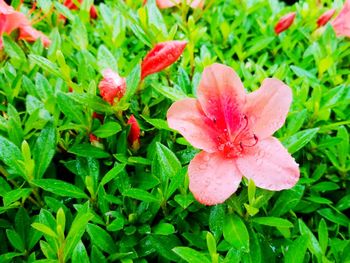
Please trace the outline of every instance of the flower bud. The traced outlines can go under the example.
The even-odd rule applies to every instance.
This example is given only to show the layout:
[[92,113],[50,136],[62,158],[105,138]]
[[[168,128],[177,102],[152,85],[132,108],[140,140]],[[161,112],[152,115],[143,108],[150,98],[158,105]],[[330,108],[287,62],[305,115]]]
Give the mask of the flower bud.
[[145,57],[141,65],[141,78],[143,79],[147,76],[154,73],[158,72],[164,69],[172,64],[179,58],[188,42],[184,41],[165,41],[167,42],[158,43]]
[[329,10],[324,13],[318,18],[317,23],[318,27],[324,26],[333,16],[336,10],[335,9],[331,9]]
[[107,69],[102,72],[103,76],[103,78],[100,82],[98,86],[101,95],[103,99],[113,105],[114,100],[116,97],[119,101],[124,95],[126,90],[126,85],[125,78],[120,77],[119,75],[110,69]]
[[276,25],[275,26],[274,30],[277,35],[286,30],[290,27],[294,20],[296,15],[296,12],[292,12],[280,18]]
[[131,115],[127,123],[128,124],[131,126],[130,131],[128,136],[128,140],[130,144],[132,149],[136,151],[137,150],[140,148],[140,128],[138,123],[134,115]]

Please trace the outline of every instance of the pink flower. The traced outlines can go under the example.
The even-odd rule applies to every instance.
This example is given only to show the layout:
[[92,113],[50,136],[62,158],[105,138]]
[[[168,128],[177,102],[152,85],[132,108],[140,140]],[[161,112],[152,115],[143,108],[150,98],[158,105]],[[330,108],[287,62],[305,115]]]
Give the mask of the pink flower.
[[197,200],[203,204],[210,205],[221,203],[230,197],[237,189],[243,176],[253,180],[258,187],[270,190],[279,190],[291,188],[295,185],[299,177],[298,165],[279,141],[271,135],[284,124],[292,99],[292,93],[289,87],[279,80],[273,78],[264,80],[260,89],[249,94],[245,93],[243,85],[238,76],[231,68],[220,64],[214,64],[204,69],[201,81],[197,90],[197,99],[189,98],[175,102],[168,111],[167,116],[169,127],[178,131],[195,147],[202,149],[189,164],[188,172],[189,176],[189,188]]
[[324,26],[333,16],[336,10],[335,9],[331,9],[329,10],[324,13],[318,18],[317,23],[318,27]]
[[[182,0],[156,0],[157,6],[161,9],[173,7],[182,3]],[[187,4],[191,6],[193,8],[203,8],[205,0],[186,0]],[[144,4],[148,1],[146,0],[144,2]]]
[[294,20],[296,15],[296,12],[292,12],[280,18],[276,25],[275,26],[274,30],[277,35],[286,30],[290,27]]
[[158,72],[164,69],[172,64],[180,57],[184,50],[187,44],[187,41],[168,41],[159,43],[147,54],[142,62],[141,67],[141,78],[143,79],[147,76],[154,73]]
[[140,147],[140,128],[138,123],[134,115],[131,115],[127,123],[127,124],[131,125],[130,130],[128,137],[128,140],[133,150],[138,150]]
[[2,36],[4,33],[11,34],[15,30],[19,29],[19,38],[30,42],[41,38],[44,46],[47,47],[51,42],[43,33],[35,29],[31,25],[31,23],[25,15],[15,10],[10,6],[5,3],[4,0],[0,0],[0,50],[3,46],[2,41]]
[[2,40],[2,36],[4,33],[11,34],[14,30],[18,29],[21,25],[28,25],[29,23],[28,19],[26,18],[24,14],[21,13],[14,10],[12,6],[7,5],[3,0],[0,0],[0,49],[2,49],[3,45]]
[[117,72],[116,74],[112,69],[107,69],[103,71],[103,78],[100,82],[98,88],[99,86],[100,93],[103,99],[113,105],[114,100],[116,97],[119,101],[124,95],[126,90],[126,85],[125,78],[120,77]]
[[346,1],[344,4],[343,8],[336,18],[331,23],[338,37],[341,36],[350,37],[350,0],[346,0]]

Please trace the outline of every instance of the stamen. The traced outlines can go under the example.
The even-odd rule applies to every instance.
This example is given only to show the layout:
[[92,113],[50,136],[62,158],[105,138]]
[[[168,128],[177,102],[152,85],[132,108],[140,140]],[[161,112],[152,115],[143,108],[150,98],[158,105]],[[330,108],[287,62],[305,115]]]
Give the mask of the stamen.
[[240,141],[240,146],[243,147],[251,147],[255,146],[258,142],[259,141],[257,136],[254,134],[253,135],[254,143],[250,145],[245,145],[241,142]]

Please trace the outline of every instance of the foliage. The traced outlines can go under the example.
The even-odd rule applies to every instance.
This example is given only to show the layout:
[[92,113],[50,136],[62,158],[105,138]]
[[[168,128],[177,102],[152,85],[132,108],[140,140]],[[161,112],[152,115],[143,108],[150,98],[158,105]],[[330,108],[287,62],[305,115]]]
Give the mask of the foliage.
[[[43,10],[46,15],[35,27],[47,34],[53,43],[46,50],[39,39],[33,44],[15,40],[15,36],[4,36],[4,50],[0,51],[0,215],[0,262],[223,262],[307,262],[350,262],[349,210],[350,206],[349,176],[350,164],[349,129],[350,95],[350,40],[345,38],[337,38],[330,23],[316,31],[316,20],[327,9],[316,7],[316,1],[306,0],[289,7],[275,0],[215,0],[207,0],[204,9],[176,8],[159,10],[153,0],[143,7],[141,1],[106,1],[98,5],[98,19],[89,19],[91,1],[84,1],[79,10],[69,10],[57,1],[37,1],[37,15]],[[173,101],[194,96],[203,68],[216,61],[231,66],[238,73],[249,92],[256,90],[264,78],[275,77],[282,80],[293,89],[293,103],[285,126],[275,134],[300,164],[301,178],[296,186],[288,191],[272,192],[256,188],[253,182],[243,181],[238,191],[224,204],[209,207],[199,204],[188,190],[187,165],[198,151],[166,125],[166,112]],[[180,60],[162,72],[148,76],[139,84],[141,59],[157,43],[172,39],[189,41]],[[114,107],[102,100],[98,91],[102,70],[111,68],[127,79],[127,95]],[[132,113],[138,121],[142,131],[139,150],[130,149],[127,138],[130,128],[126,123]],[[276,37],[274,27],[280,16],[293,11],[297,13],[294,24],[287,30]],[[329,7],[341,9],[342,1],[324,0]],[[101,140],[93,145],[89,140],[89,134],[96,134]],[[94,112],[104,115],[103,122],[92,117]],[[22,5],[21,11],[28,14],[30,6]],[[57,18],[64,13],[66,23]]]

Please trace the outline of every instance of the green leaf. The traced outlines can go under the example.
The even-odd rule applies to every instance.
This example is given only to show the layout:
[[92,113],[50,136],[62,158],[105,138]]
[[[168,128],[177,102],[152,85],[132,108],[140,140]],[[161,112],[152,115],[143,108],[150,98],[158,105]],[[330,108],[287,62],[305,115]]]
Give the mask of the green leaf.
[[97,59],[100,70],[102,71],[109,68],[110,69],[114,70],[113,71],[118,73],[118,66],[117,61],[113,55],[108,49],[105,45],[100,45],[98,49],[97,55]]
[[249,250],[249,234],[247,229],[244,223],[240,217],[234,214],[229,214],[225,216],[223,228],[223,233],[225,240],[237,249],[246,252],[250,251]]
[[112,254],[117,252],[117,248],[114,241],[110,235],[103,229],[100,227],[96,225],[90,224],[88,224],[87,229],[87,231],[90,237],[91,242],[95,245],[100,249],[105,252]]
[[26,176],[25,173],[25,169],[23,163],[24,160],[20,150],[17,146],[7,139],[1,136],[0,137],[0,160],[3,162],[12,169],[15,173],[24,177]]
[[154,89],[165,97],[173,101],[176,101],[188,98],[186,94],[182,91],[173,87],[163,86],[158,85],[154,85],[153,88]]
[[78,252],[74,250],[82,250],[82,248],[75,248],[79,246],[80,240],[84,233],[88,223],[95,216],[90,212],[86,212],[86,210],[82,209],[77,213],[77,214],[74,219],[70,228],[68,234],[66,238],[66,244],[64,248],[64,257],[65,261],[69,260],[70,257],[72,252],[74,253],[78,253]]
[[60,196],[64,196],[76,198],[88,198],[88,197],[81,189],[74,185],[65,182],[60,180],[52,179],[38,179],[32,181],[33,184],[45,190],[46,191],[53,193]]
[[318,235],[320,246],[322,250],[324,255],[325,255],[327,249],[328,243],[328,228],[326,223],[324,219],[322,218],[320,221],[318,229]]
[[123,196],[125,196],[133,198],[141,201],[148,202],[154,202],[159,203],[160,201],[161,200],[157,197],[144,190],[135,188],[130,188],[123,192]]
[[8,239],[13,247],[21,252],[24,252],[25,250],[25,248],[24,243],[22,239],[16,231],[10,229],[6,229],[6,234]]
[[176,247],[172,249],[172,250],[184,260],[187,262],[192,263],[210,263],[211,261],[203,254],[191,248],[187,247]]
[[20,188],[22,189],[17,189],[7,192],[3,197],[3,202],[5,207],[10,205],[18,200],[22,198],[26,199],[31,193],[32,191],[32,189],[28,188]]
[[72,263],[78,263],[85,262],[89,262],[89,258],[85,247],[83,243],[80,240],[77,245],[75,247],[73,251],[72,258]]
[[153,119],[143,116],[141,116],[144,120],[153,126],[157,129],[162,129],[172,131],[174,131],[168,126],[167,121],[160,119]]
[[154,227],[153,228],[152,232],[155,234],[160,235],[169,235],[175,233],[175,228],[172,224],[166,223],[160,223]]
[[118,174],[122,172],[124,170],[125,166],[125,164],[115,164],[115,165],[109,172],[105,174],[100,183],[102,186],[106,184],[118,176]]
[[288,263],[302,263],[304,262],[305,254],[307,249],[308,241],[308,237],[305,235],[301,235],[303,236],[299,236],[297,239],[293,241],[293,243],[289,246],[284,258],[285,261],[283,262]]
[[168,178],[172,178],[178,174],[180,172],[181,168],[181,164],[174,153],[166,147],[160,143],[157,142],[156,146],[156,150],[157,158],[161,171],[161,178],[162,180],[166,180]]
[[29,58],[32,62],[36,64],[43,69],[57,77],[61,77],[61,74],[56,64],[41,56],[33,54],[29,54]]
[[216,205],[211,208],[209,219],[209,228],[210,230],[214,235],[216,239],[221,236],[223,229],[225,214],[225,210],[223,205]]
[[48,123],[41,132],[35,143],[33,151],[33,157],[35,164],[35,178],[38,179],[42,178],[50,163],[55,153],[56,147],[56,129],[52,122],[48,122]]
[[262,225],[270,226],[274,227],[278,227],[287,228],[293,227],[293,224],[289,221],[285,219],[274,217],[256,217],[252,219],[252,222]]
[[21,63],[23,63],[24,66],[27,62],[25,54],[21,48],[8,36],[6,35],[2,35],[2,38],[4,46],[5,51],[11,58],[16,60],[16,62]]
[[320,245],[318,241],[312,232],[300,218],[299,220],[299,229],[301,234],[307,236],[307,246],[311,253],[317,257],[320,260],[322,256],[322,251]]
[[57,95],[57,103],[61,111],[70,119],[74,122],[78,124],[80,124],[87,125],[87,121],[85,115],[84,117],[83,111],[81,105],[75,103],[75,101],[68,95],[64,93],[60,92]]
[[74,93],[65,94],[68,96],[75,101],[75,102],[88,107],[97,112],[112,113],[113,113],[113,110],[111,106],[101,98],[95,95],[90,94],[73,92]]
[[77,155],[78,156],[86,157],[90,157],[98,159],[102,158],[106,158],[110,157],[110,154],[99,148],[93,146],[89,144],[77,144],[79,145],[74,145],[67,151],[69,152]]
[[41,223],[33,223],[31,226],[37,230],[41,232],[46,235],[50,236],[54,238],[57,238],[57,235],[54,230],[53,230],[49,227],[48,226]]
[[127,87],[126,92],[122,99],[121,99],[120,103],[127,103],[135,93],[137,90],[141,77],[141,69],[139,64],[137,64],[126,78],[126,85]]
[[342,213],[335,210],[333,210],[330,208],[325,208],[317,211],[319,214],[328,220],[334,223],[339,224],[343,226],[348,227],[350,223],[350,219],[345,215]]
[[98,128],[97,130],[93,131],[93,134],[100,138],[106,138],[116,134],[117,133],[122,130],[120,125],[118,123],[114,122],[108,122]]
[[317,133],[319,129],[320,128],[311,128],[313,129],[309,129],[297,132],[297,133],[287,138],[282,141],[283,145],[288,149],[289,153],[293,154],[305,146]]

